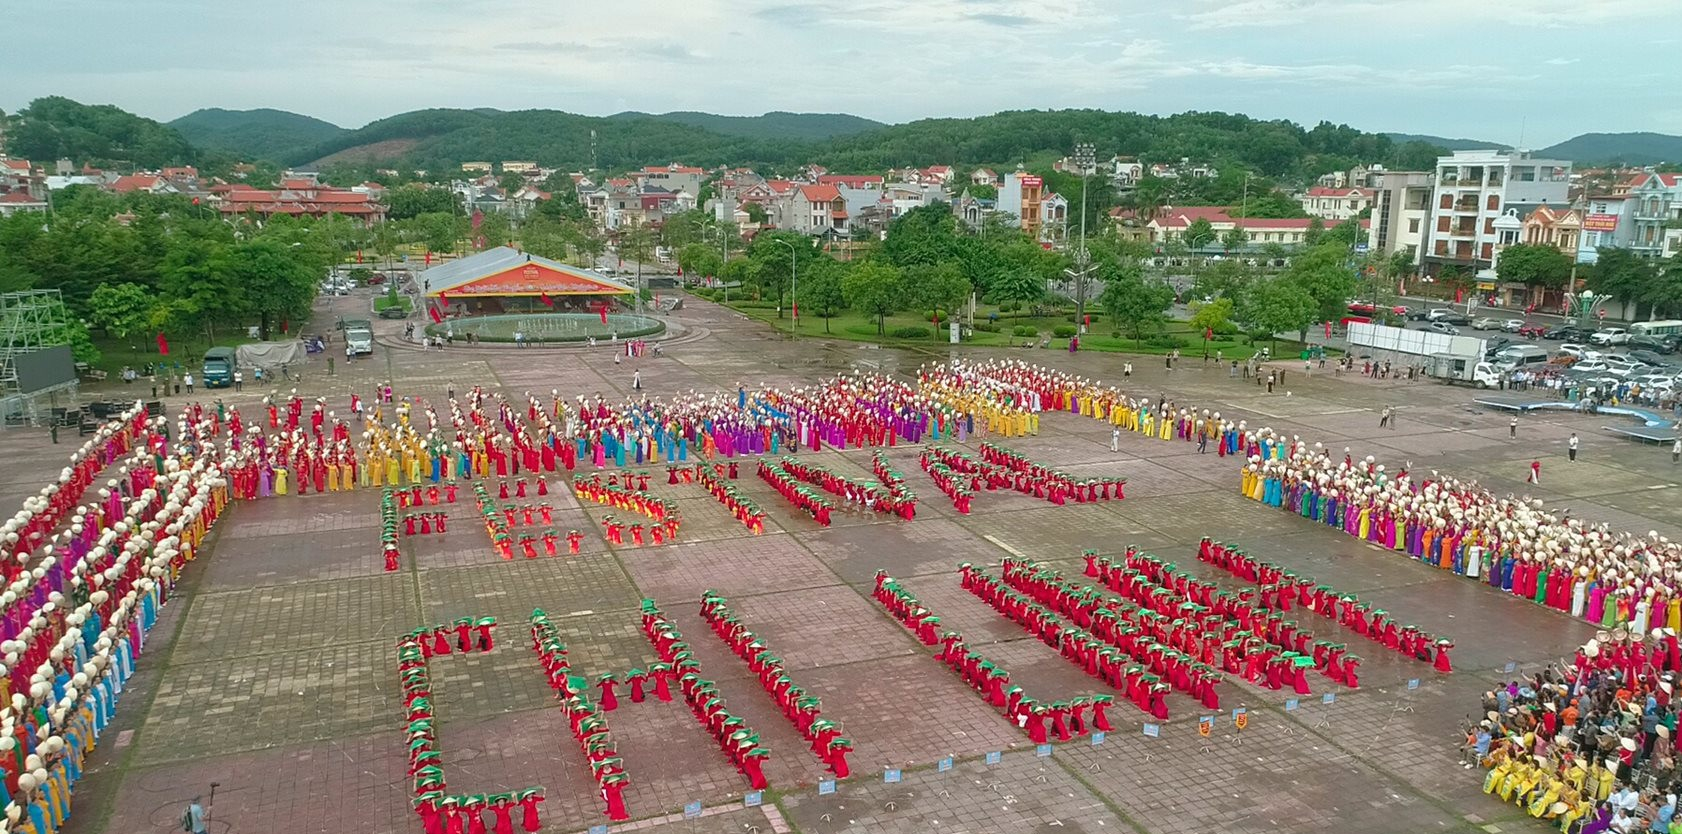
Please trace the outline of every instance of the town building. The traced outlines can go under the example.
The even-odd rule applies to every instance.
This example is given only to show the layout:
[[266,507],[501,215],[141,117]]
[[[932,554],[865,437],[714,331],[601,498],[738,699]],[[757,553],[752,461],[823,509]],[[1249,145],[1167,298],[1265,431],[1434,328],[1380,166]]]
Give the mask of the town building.
[[1604,247],[1615,248],[1627,247],[1633,226],[1629,210],[1632,199],[1627,193],[1589,196],[1582,203],[1582,231],[1576,256],[1577,263],[1593,264],[1598,261],[1599,249]]
[[462,163],[460,167],[462,172],[472,174],[490,174],[494,168],[489,161],[472,161]]
[[[1163,207],[1144,227],[1149,230],[1149,242],[1160,245],[1172,240],[1184,241],[1199,253],[1226,252],[1223,239],[1227,232],[1235,228],[1242,228],[1247,234],[1246,251],[1253,251],[1269,245],[1277,245],[1289,248],[1305,245],[1314,220],[1305,218],[1232,218],[1224,206],[1190,206],[1186,207]],[[1209,221],[1211,233],[1207,240],[1185,241],[1184,234],[1199,219]],[[1371,221],[1361,221],[1362,228],[1368,228]]]
[[599,302],[633,294],[630,286],[591,270],[582,269],[505,246],[497,246],[426,270],[418,275],[423,297],[442,314],[488,314],[512,312],[556,312],[589,310]]
[[332,215],[345,216],[365,227],[385,221],[387,208],[368,193],[322,184],[313,173],[288,172],[277,189],[257,189],[243,183],[213,187],[211,193],[219,214],[226,220],[245,218],[261,222],[278,215],[321,217]]
[[503,161],[501,164],[501,170],[505,173],[517,173],[522,175],[533,174],[539,172],[539,165],[534,161]]
[[861,190],[881,190],[884,186],[885,178],[879,175],[851,175],[823,174],[816,177],[816,184],[823,185],[829,185]]
[[1493,267],[1495,248],[1499,243],[1494,223],[1510,209],[1524,213],[1537,204],[1565,204],[1568,198],[1571,165],[1570,161],[1535,158],[1526,150],[1462,150],[1439,158],[1435,169],[1432,200],[1434,221],[1427,231],[1421,264],[1426,274],[1434,276],[1449,268],[1471,274]]
[[693,198],[699,199],[701,187],[707,177],[703,168],[684,166],[675,162],[664,166],[649,166],[630,175],[633,179],[646,186],[659,188],[669,192],[685,192]]
[[[43,172],[36,169],[29,160],[0,158],[0,196],[21,194],[33,200],[44,200],[48,192],[47,179]],[[21,205],[22,201],[14,199],[11,205]]]
[[846,204],[835,185],[809,184],[793,188],[787,199],[786,225],[781,228],[812,235],[846,231],[849,216]]
[[971,184],[976,186],[991,187],[996,187],[1000,180],[999,176],[990,169],[984,167],[977,169],[971,173]]
[[976,197],[966,188],[952,205],[954,214],[964,226],[973,231],[981,229],[986,222],[986,218],[996,212],[996,200]]
[[1334,224],[1347,220],[1372,207],[1375,199],[1375,190],[1362,187],[1331,187],[1317,186],[1310,189],[1299,198],[1303,211]]
[[1019,165],[1016,171],[1006,174],[998,192],[996,207],[998,211],[1007,212],[1017,218],[1017,226],[1037,241],[1043,223],[1042,204],[1045,195],[1044,182],[1040,176],[1028,173]]
[[1670,224],[1682,218],[1682,174],[1644,172],[1629,180],[1627,189],[1630,232],[1627,245],[1635,254],[1647,258],[1660,258],[1664,250],[1667,229]]
[[1369,252],[1386,256],[1396,252],[1411,252],[1416,265],[1424,246],[1425,234],[1431,222],[1435,176],[1432,172],[1397,172],[1384,173],[1373,193],[1370,232],[1368,239]]

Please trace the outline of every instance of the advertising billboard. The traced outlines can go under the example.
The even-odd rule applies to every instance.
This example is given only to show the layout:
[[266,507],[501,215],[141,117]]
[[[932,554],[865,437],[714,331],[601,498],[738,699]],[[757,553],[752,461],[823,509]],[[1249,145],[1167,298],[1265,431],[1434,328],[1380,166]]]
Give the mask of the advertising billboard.
[[1585,216],[1582,228],[1586,231],[1616,231],[1618,216],[1607,214],[1590,214]]

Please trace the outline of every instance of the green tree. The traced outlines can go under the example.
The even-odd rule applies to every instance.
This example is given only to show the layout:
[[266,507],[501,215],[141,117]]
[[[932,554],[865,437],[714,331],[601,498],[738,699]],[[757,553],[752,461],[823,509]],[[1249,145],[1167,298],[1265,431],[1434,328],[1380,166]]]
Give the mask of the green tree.
[[1099,305],[1110,317],[1117,329],[1125,327],[1135,341],[1141,340],[1146,330],[1159,328],[1165,318],[1165,313],[1173,302],[1173,291],[1167,284],[1145,281],[1141,265],[1136,262],[1125,262],[1105,280],[1104,287],[1097,300]]
[[1517,244],[1502,250],[1497,260],[1497,274],[1501,281],[1523,283],[1528,286],[1555,289],[1563,287],[1570,276],[1573,263],[1571,258],[1554,246],[1538,244]]
[[1277,277],[1259,282],[1247,293],[1240,311],[1241,319],[1257,331],[1265,333],[1276,343],[1276,334],[1280,332],[1304,332],[1315,320],[1316,300],[1302,287],[1283,277]]
[[1305,246],[1312,247],[1318,246],[1325,233],[1325,227],[1323,221],[1317,216],[1311,218],[1305,233],[1303,241]]
[[1341,318],[1346,311],[1348,300],[1354,293],[1357,285],[1354,273],[1346,264],[1346,252],[1335,246],[1320,246],[1297,257],[1283,275],[1284,279],[1302,289],[1314,300],[1317,318],[1312,320],[1335,320]]
[[[927,308],[938,314],[942,309],[948,314],[942,319],[948,321],[955,317],[957,311],[969,298],[973,289],[956,264],[948,262],[940,264],[918,264],[905,270],[905,281],[909,298],[920,310]],[[938,331],[934,334],[937,341],[940,337]]]
[[824,321],[825,334],[830,333],[830,320],[845,304],[843,289],[843,275],[847,270],[841,264],[826,258],[817,261],[802,274],[796,294],[796,303],[806,310],[821,317]]
[[302,321],[308,314],[314,298],[318,274],[313,264],[301,258],[287,247],[271,240],[257,240],[240,243],[222,252],[223,258],[215,267],[225,271],[233,282],[244,289],[245,306],[258,319],[260,338],[268,340],[277,321]]
[[462,209],[458,195],[446,188],[431,187],[420,184],[411,184],[388,190],[384,198],[390,219],[401,220],[416,218],[429,213],[460,214]]
[[902,306],[905,294],[905,285],[903,275],[897,267],[882,263],[864,262],[855,265],[841,281],[844,295],[852,307],[876,318],[879,337],[885,333],[885,317]]
[[718,248],[704,243],[697,242],[688,244],[677,250],[677,261],[681,270],[687,275],[693,277],[713,277],[719,274],[723,265],[722,259]]
[[1189,322],[1194,330],[1205,340],[1205,354],[1207,354],[1207,343],[1210,333],[1219,333],[1227,328],[1233,315],[1234,305],[1231,298],[1220,297],[1208,302],[1195,301],[1191,304],[1192,316]]
[[149,289],[133,283],[102,284],[94,290],[89,299],[89,317],[94,323],[121,340],[148,329],[153,305],[157,301]]
[[767,211],[764,206],[756,202],[749,202],[744,204],[743,209],[747,215],[750,222],[761,226],[768,222],[769,217]]
[[1230,259],[1217,262],[1200,271],[1197,276],[1192,288],[1192,295],[1201,298],[1222,298],[1235,299],[1244,292],[1247,286],[1257,278],[1258,271],[1248,264],[1236,259]]
[[1628,249],[1613,247],[1600,247],[1595,265],[1588,275],[1588,287],[1596,293],[1639,304],[1651,297],[1658,273],[1654,263],[1636,255]]
[[936,203],[911,210],[896,218],[889,226],[882,250],[883,254],[896,266],[903,268],[918,264],[936,264],[948,262],[957,257],[959,249],[959,236],[957,219],[945,204]]
[[1249,235],[1243,228],[1235,226],[1221,235],[1221,244],[1224,252],[1229,254],[1236,251],[1242,251],[1249,242]]
[[1199,217],[1190,223],[1182,235],[1183,241],[1194,253],[1216,241],[1217,235],[1208,219]]

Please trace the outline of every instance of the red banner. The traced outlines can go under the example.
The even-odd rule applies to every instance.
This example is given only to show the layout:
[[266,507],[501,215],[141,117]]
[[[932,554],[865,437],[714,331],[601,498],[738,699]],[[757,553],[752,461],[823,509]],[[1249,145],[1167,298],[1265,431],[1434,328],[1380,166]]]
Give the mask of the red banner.
[[158,348],[158,352],[162,355],[169,355],[169,346],[164,333],[160,332],[157,335],[156,340]]
[[443,323],[443,317],[437,307],[428,305],[428,311],[430,316],[435,323]]

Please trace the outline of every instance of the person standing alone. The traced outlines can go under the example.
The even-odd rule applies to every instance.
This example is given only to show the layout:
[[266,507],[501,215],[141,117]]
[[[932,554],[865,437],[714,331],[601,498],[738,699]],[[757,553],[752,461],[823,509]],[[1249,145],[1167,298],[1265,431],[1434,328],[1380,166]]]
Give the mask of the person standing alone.
[[642,389],[640,374],[640,370],[638,370],[633,372],[632,386],[634,390],[640,390]]
[[1568,460],[1571,462],[1576,462],[1579,445],[1579,439],[1576,433],[1572,433],[1568,441]]
[[1509,425],[1509,434],[1510,438],[1516,438],[1516,432],[1518,425],[1518,418],[1515,416],[1511,418]]
[[1120,427],[1118,426],[1112,428],[1112,432],[1110,446],[1112,452],[1119,452]]

